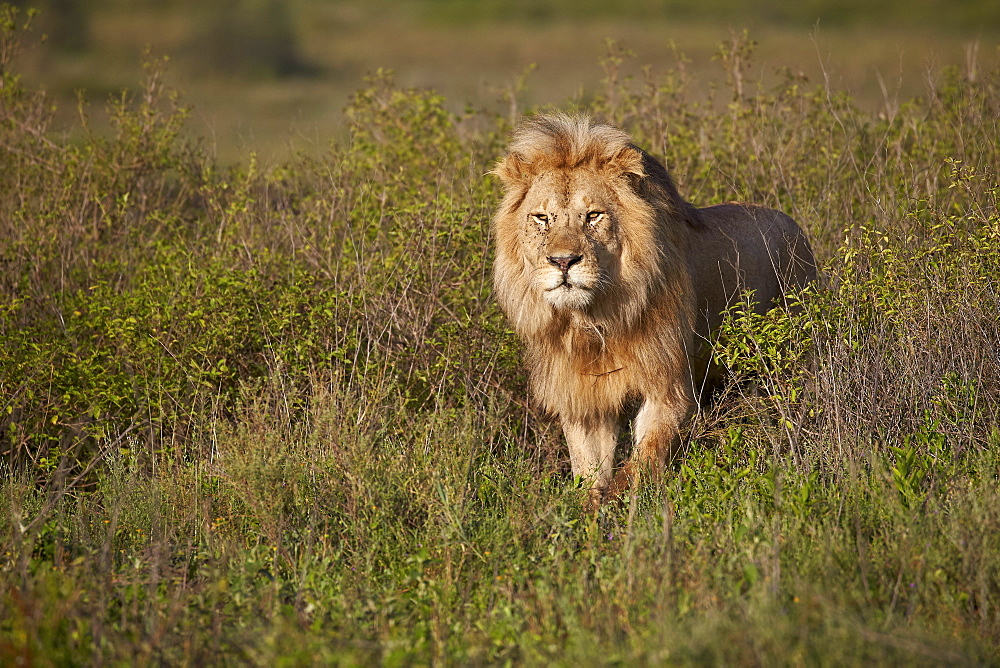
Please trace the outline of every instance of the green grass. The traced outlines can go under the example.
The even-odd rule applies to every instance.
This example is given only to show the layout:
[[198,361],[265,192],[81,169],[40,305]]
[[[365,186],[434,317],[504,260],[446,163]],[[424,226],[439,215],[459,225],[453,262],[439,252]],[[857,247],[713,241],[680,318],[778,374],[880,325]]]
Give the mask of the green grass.
[[[716,46],[745,27],[758,43],[746,79],[770,87],[780,82],[783,68],[848,94],[867,111],[882,111],[909,98],[927,95],[928,84],[945,64],[960,64],[964,70],[990,70],[997,64],[1000,27],[992,0],[953,2],[883,2],[875,4],[843,0],[792,3],[667,0],[605,3],[540,0],[536,2],[349,0],[238,0],[93,3],[82,0],[33,0],[44,7],[33,26],[50,37],[41,47],[22,54],[17,66],[56,101],[59,126],[77,127],[76,94],[82,88],[90,101],[91,127],[105,130],[104,103],[123,89],[138,92],[143,78],[139,64],[146,49],[171,56],[170,80],[194,109],[185,129],[189,138],[204,138],[206,149],[225,164],[241,162],[253,151],[268,167],[301,154],[322,157],[332,138],[345,141],[343,110],[366,77],[382,67],[395,70],[400,85],[438,90],[453,113],[470,107],[500,114],[542,105],[558,105],[601,88],[603,73],[598,64],[608,38],[618,41],[637,56],[623,64],[623,74],[641,79],[642,64],[661,71],[681,65],[692,86],[691,99],[704,99],[721,77]],[[77,7],[78,15],[66,12],[65,5]]]
[[824,284],[797,313],[731,319],[723,350],[737,381],[752,377],[762,393],[738,381],[691,425],[685,455],[662,480],[594,516],[585,514],[558,429],[528,399],[519,349],[491,297],[489,219],[499,194],[487,173],[511,128],[507,112],[454,112],[447,98],[375,76],[356,91],[344,115],[345,137],[318,154],[265,165],[251,159],[224,168],[192,134],[192,119],[165,81],[162,62],[149,60],[139,93],[112,106],[110,130],[70,133],[53,118],[52,100],[11,64],[24,37],[11,16],[0,40],[0,404],[0,663],[496,664],[992,664],[1000,644],[1000,423],[1000,289],[999,136],[1000,70],[941,69],[923,97],[868,111],[843,91],[788,76],[759,87],[746,64],[756,53],[743,37],[724,44],[720,73],[707,93],[680,70],[653,66],[645,79],[626,81],[617,51],[603,60],[605,83],[566,103],[623,126],[673,171],[683,192],[698,205],[745,198],[787,210],[804,226],[824,267]]

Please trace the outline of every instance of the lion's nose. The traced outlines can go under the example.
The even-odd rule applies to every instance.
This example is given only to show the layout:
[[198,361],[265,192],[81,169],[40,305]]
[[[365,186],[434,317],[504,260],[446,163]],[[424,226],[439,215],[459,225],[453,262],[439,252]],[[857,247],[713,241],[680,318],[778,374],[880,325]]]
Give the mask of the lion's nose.
[[548,256],[547,258],[549,262],[560,268],[563,273],[567,273],[570,267],[582,259],[582,255],[572,255],[568,256]]

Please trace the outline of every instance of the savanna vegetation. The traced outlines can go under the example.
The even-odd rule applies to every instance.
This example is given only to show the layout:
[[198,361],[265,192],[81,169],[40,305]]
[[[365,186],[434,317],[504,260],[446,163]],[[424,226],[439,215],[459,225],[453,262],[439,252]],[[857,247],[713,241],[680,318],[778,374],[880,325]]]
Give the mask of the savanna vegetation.
[[625,127],[676,175],[683,193],[698,205],[743,198],[786,210],[806,229],[823,267],[823,285],[802,297],[802,311],[750,318],[735,311],[717,353],[735,376],[727,391],[692,423],[683,458],[663,478],[593,515],[585,513],[558,431],[529,401],[516,342],[491,298],[489,220],[499,189],[486,173],[500,154],[512,120],[508,114],[453,111],[436,93],[399,86],[384,72],[371,76],[345,109],[348,135],[321,154],[264,167],[251,158],[226,168],[189,132],[184,98],[166,84],[164,61],[148,57],[142,90],[112,99],[111,134],[57,125],[52,100],[13,66],[25,42],[24,15],[6,7],[0,17],[0,662],[5,664],[154,663],[386,663],[951,664],[997,662],[1000,639],[1000,146],[1000,69],[941,68],[922,96],[870,112],[833,87],[805,82],[791,70],[771,87],[747,76],[753,44],[740,33],[718,47],[717,82],[705,96],[680,69],[650,67],[637,80],[620,76],[628,54],[612,46],[602,61],[604,85],[564,104]]
[[180,87],[192,111],[181,132],[185,139],[203,139],[206,151],[225,165],[245,161],[252,151],[264,167],[288,161],[298,154],[322,157],[331,138],[348,141],[343,110],[366,75],[380,68],[392,68],[399,87],[431,88],[445,97],[444,108],[456,114],[469,107],[513,116],[538,105],[562,105],[568,99],[589,99],[602,85],[603,72],[598,62],[610,37],[636,55],[622,63],[620,75],[641,77],[641,67],[651,63],[661,72],[672,66],[689,78],[688,100],[701,100],[719,81],[717,45],[748,28],[757,45],[744,77],[772,89],[782,81],[779,69],[849,94],[858,107],[871,112],[921,95],[944,64],[961,63],[963,70],[990,69],[999,64],[1000,17],[995,0],[911,0],[774,2],[767,0],[429,0],[18,0],[13,4],[42,9],[32,22],[35,33],[47,36],[39,48],[25,49],[14,65],[56,105],[54,122],[78,139],[77,95],[89,100],[89,126],[103,135],[114,128],[102,107],[123,89],[138,90],[144,52],[170,55],[170,80]]

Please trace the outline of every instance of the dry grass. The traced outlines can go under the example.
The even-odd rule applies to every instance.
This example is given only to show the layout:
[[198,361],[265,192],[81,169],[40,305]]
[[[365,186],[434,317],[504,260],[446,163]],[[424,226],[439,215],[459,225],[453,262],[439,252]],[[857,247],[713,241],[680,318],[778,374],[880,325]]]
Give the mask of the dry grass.
[[[289,157],[296,151],[320,156],[331,138],[344,138],[342,110],[365,76],[382,67],[395,71],[400,85],[434,89],[444,95],[455,112],[469,105],[502,112],[510,107],[505,97],[515,92],[520,109],[561,102],[600,87],[603,73],[597,62],[606,51],[606,39],[615,40],[636,54],[624,72],[639,77],[641,64],[661,71],[682,62],[693,84],[690,94],[704,100],[721,71],[715,59],[718,44],[745,27],[758,44],[747,80],[770,87],[779,79],[775,71],[788,67],[814,84],[826,82],[872,111],[927,92],[927,82],[944,64],[974,62],[979,69],[988,70],[997,62],[996,37],[983,29],[945,31],[913,24],[865,26],[779,24],[744,16],[735,22],[661,16],[651,19],[546,20],[535,26],[520,20],[501,23],[441,23],[422,18],[420,5],[387,8],[379,4],[291,3],[298,50],[315,69],[311,75],[286,78],[237,77],[219,72],[195,40],[211,17],[208,9],[193,10],[181,4],[127,9],[113,4],[92,13],[90,49],[82,53],[45,48],[22,66],[55,94],[66,123],[72,120],[75,90],[84,89],[95,104],[95,122],[103,128],[99,110],[107,96],[138,85],[142,75],[137,65],[146,46],[175,59],[170,78],[193,107],[192,133],[205,138],[224,162],[245,158],[252,150],[268,162]],[[533,66],[537,66],[522,88],[518,79]]]
[[[369,663],[988,664],[998,661],[1000,573],[1000,320],[1000,149],[1000,69],[937,71],[923,98],[870,109],[835,88],[786,77],[760,90],[734,57],[711,82],[654,67],[648,81],[615,83],[616,53],[604,65],[609,82],[570,103],[621,125],[668,165],[697,204],[746,198],[788,210],[803,224],[824,264],[825,282],[798,313],[732,320],[723,354],[766,393],[736,382],[714,411],[695,421],[685,456],[665,479],[595,517],[583,513],[557,430],[527,399],[519,351],[490,295],[488,219],[498,199],[495,184],[483,175],[501,151],[509,126],[507,111],[455,114],[444,98],[377,78],[358,88],[345,114],[344,138],[319,155],[226,168],[184,138],[201,133],[177,106],[159,65],[149,62],[139,96],[115,107],[113,132],[67,136],[51,116],[51,101],[11,68],[11,50],[23,36],[7,26],[0,45],[0,277],[0,663]],[[759,63],[761,53],[739,39],[722,47]]]

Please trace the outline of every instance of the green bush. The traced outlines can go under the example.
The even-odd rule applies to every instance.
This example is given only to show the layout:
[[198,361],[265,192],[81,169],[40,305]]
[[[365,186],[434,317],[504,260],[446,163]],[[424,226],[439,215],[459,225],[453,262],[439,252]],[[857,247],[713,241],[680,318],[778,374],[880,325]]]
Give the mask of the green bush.
[[791,78],[769,91],[739,79],[753,46],[745,34],[720,47],[720,82],[712,99],[699,102],[680,71],[648,72],[640,83],[616,77],[625,53],[611,49],[606,85],[585,109],[623,125],[671,168],[696,204],[747,198],[787,210],[803,224],[823,265],[822,284],[801,295],[800,309],[753,316],[734,309],[716,353],[735,377],[711,410],[694,418],[683,457],[664,479],[594,516],[583,513],[556,427],[527,401],[518,345],[491,299],[489,219],[499,192],[486,173],[502,149],[508,121],[485,114],[457,115],[432,92],[400,89],[385,72],[366,82],[346,111],[351,135],[322,157],[262,169],[254,162],[223,170],[183,135],[186,110],[163,82],[163,62],[149,60],[143,92],[113,101],[114,131],[71,140],[54,124],[50,102],[15,73],[23,16],[4,8],[0,46],[0,348],[0,661],[52,663],[836,663],[992,663],[1000,635],[995,593],[1000,587],[1000,428],[998,134],[1000,71],[968,80],[949,70],[926,96],[882,117],[859,110],[845,95]]

